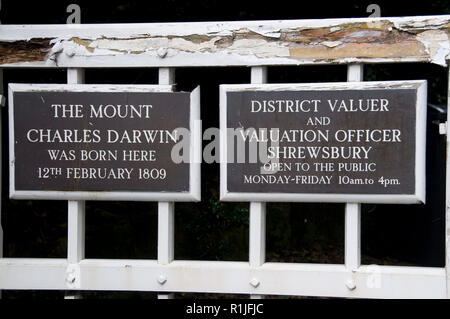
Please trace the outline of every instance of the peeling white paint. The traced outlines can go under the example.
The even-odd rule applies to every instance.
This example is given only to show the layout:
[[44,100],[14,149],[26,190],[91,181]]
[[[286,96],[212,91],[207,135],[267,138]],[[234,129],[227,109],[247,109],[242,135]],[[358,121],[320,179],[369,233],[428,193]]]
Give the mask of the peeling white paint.
[[258,57],[287,57],[290,55],[289,48],[281,43],[277,42],[268,42],[262,39],[243,39],[234,41],[232,45],[227,48],[230,53],[236,53],[244,55],[248,54],[257,56]]
[[384,24],[389,23],[389,20],[385,18],[386,19],[380,20],[376,19],[372,20],[369,20],[367,23],[367,27],[377,29],[382,29]]
[[448,34],[446,32],[438,30],[428,30],[430,31],[425,31],[417,35],[416,37],[420,42],[424,44],[426,50],[430,57],[431,62],[435,63],[442,66],[447,66],[447,61],[446,59],[450,52],[450,47]]
[[274,30],[270,27],[264,26],[260,26],[256,29],[252,28],[248,29],[253,32],[262,36],[271,38],[275,39],[279,39],[281,36],[281,31],[280,29],[276,29]]
[[331,27],[330,30],[330,32],[334,32],[342,30],[341,29],[341,27]]
[[360,31],[354,32],[347,36],[345,37],[348,38],[355,38],[366,39],[370,37],[380,37],[383,33],[382,31],[374,30],[364,30]]
[[[160,37],[156,38],[120,40],[110,39],[100,39],[91,42],[88,47],[92,49],[100,49],[112,51],[111,54],[118,52],[127,53],[129,52],[137,54],[163,49],[167,51],[171,50],[173,51],[194,53],[207,52],[219,52],[223,50],[217,42],[222,40],[226,41],[228,40],[221,37],[214,37],[207,41],[199,42],[189,41],[183,38],[175,38],[171,39]],[[264,39],[240,39],[232,42],[232,45],[225,45],[228,52],[246,55],[255,55],[259,57],[285,57],[289,56],[289,50],[285,44],[281,42],[270,42]],[[88,54],[88,52],[83,52],[83,54]],[[97,50],[94,54],[98,54]]]
[[420,19],[412,19],[408,20],[404,19],[393,19],[392,21],[396,29],[404,31],[417,30],[421,30],[425,29],[430,30],[440,29],[444,27],[449,24],[448,16],[445,15],[441,16],[428,16],[430,17],[425,16]]
[[[430,62],[445,66],[449,51],[449,35],[450,16],[428,16],[422,17],[338,19],[213,22],[141,24],[79,25],[75,27],[68,25],[28,25],[22,26],[0,25],[0,42],[22,41],[26,39],[49,39],[52,46],[46,61],[30,61],[2,64],[2,67],[40,66],[48,67],[56,66],[63,67],[151,67],[203,66],[294,65],[308,64],[364,63],[399,62]],[[410,55],[392,57],[383,47],[393,45],[391,41],[396,39],[397,33],[393,34],[394,39],[387,39],[386,34],[393,31],[406,33],[398,38],[407,46],[418,52]],[[333,51],[323,51],[320,46],[326,50],[337,48],[348,43],[367,43],[366,48],[375,50],[370,58],[361,53],[361,57],[355,57],[355,51],[348,50],[348,57],[342,56],[343,50],[335,50],[337,56],[333,57]],[[301,50],[293,51],[301,46],[309,50],[302,59]],[[362,30],[354,30],[360,26]],[[342,32],[340,37],[336,32]],[[376,54],[379,49],[380,57]]]
[[332,48],[338,46],[342,44],[342,42],[340,41],[325,41],[321,42],[322,45]]
[[96,49],[103,49],[121,52],[125,52],[140,53],[153,50],[157,50],[161,48],[190,52],[196,52],[211,51],[216,48],[215,41],[222,39],[219,37],[215,37],[208,41],[197,43],[180,38],[175,38],[171,39],[160,37],[154,38],[130,39],[101,39],[93,41],[89,44],[89,48]]

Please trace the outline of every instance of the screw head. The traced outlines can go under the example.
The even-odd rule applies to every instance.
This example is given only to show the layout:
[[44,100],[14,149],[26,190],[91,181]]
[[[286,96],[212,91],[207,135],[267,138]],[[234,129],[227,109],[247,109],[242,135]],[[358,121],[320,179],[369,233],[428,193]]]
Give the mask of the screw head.
[[162,285],[166,283],[167,279],[164,275],[159,275],[157,279],[158,283]]
[[250,285],[254,287],[255,288],[257,288],[260,284],[259,280],[256,278],[252,278],[250,282]]
[[352,290],[356,289],[356,285],[353,280],[348,280],[345,284],[348,289],[352,291]]
[[69,57],[73,57],[75,54],[76,53],[74,48],[73,47],[69,47],[64,49],[65,54]]
[[163,47],[159,48],[157,51],[157,55],[161,58],[165,58],[168,52],[169,51],[165,48],[161,48]]
[[75,275],[73,273],[69,273],[66,278],[66,282],[70,283],[74,283],[76,279]]

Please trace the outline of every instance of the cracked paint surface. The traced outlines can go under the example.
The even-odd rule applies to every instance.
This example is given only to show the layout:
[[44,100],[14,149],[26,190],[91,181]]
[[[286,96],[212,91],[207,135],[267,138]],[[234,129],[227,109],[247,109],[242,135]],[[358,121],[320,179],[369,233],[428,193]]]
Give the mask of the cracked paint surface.
[[[87,24],[85,34],[71,35],[69,31],[64,37],[46,38],[36,38],[14,41],[2,41],[0,35],[0,65],[12,66],[24,63],[39,62],[48,66],[72,66],[73,61],[82,59],[96,61],[104,57],[106,64],[112,64],[115,59],[136,59],[137,64],[147,66],[182,65],[181,59],[189,58],[195,60],[197,66],[232,65],[240,64],[259,65],[365,62],[428,62],[446,66],[450,51],[449,39],[450,23],[450,16],[428,17],[410,17],[406,19],[385,18],[379,19],[358,19],[355,23],[350,19],[333,20],[328,26],[325,22],[313,23],[309,27],[302,22],[297,28],[292,20],[287,27],[283,25],[284,20],[274,24],[264,21],[248,23],[209,23],[200,33],[197,25],[186,23],[175,24],[175,30],[165,33],[159,29],[152,31],[153,24],[141,25],[135,33],[112,35],[91,36]],[[148,25],[148,32],[141,31]]]

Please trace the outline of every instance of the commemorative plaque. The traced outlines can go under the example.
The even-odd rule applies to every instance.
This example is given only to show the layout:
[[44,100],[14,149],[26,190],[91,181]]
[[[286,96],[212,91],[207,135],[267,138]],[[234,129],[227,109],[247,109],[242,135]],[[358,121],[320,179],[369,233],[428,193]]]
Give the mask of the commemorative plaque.
[[391,81],[387,82],[360,82],[303,84],[221,85],[221,199],[232,201],[312,201],[335,202],[390,203],[419,203],[425,201],[425,140],[426,118],[426,81]]
[[200,168],[193,158],[199,154],[201,144],[199,128],[194,127],[194,122],[199,120],[199,89],[190,92],[173,92],[172,86],[147,85],[61,85],[9,84],[10,165],[10,196],[17,199],[128,200],[141,200],[194,201],[200,199]]

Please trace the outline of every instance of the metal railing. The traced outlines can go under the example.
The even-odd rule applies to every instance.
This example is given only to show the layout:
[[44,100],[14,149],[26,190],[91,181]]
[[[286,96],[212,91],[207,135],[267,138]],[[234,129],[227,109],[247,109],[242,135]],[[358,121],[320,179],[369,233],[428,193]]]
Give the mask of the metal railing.
[[[175,67],[249,66],[252,83],[265,83],[267,79],[267,66],[276,65],[348,64],[347,81],[363,81],[363,63],[431,62],[446,66],[449,50],[448,30],[446,26],[450,21],[450,16],[426,17],[269,21],[115,25],[28,25],[22,26],[0,25],[0,44],[8,48],[11,56],[0,57],[0,68],[67,68],[67,83],[84,83],[84,68],[99,67],[111,68],[140,67],[159,68],[159,85],[175,83]],[[345,207],[345,264],[306,264],[265,262],[266,202],[251,202],[249,218],[249,262],[174,260],[174,202],[158,202],[158,260],[127,260],[85,259],[85,203],[81,201],[68,201],[68,238],[67,259],[0,258],[0,289],[49,289],[73,291],[86,290],[125,291],[156,291],[160,298],[171,298],[174,292],[194,292],[248,294],[255,298],[265,295],[290,295],[383,298],[450,298],[450,159],[447,157],[446,210],[446,268],[382,266],[372,267],[361,264],[361,207],[359,203],[347,203]],[[366,43],[361,39],[346,42],[350,33],[360,30],[380,40]],[[32,39],[41,48],[32,52],[23,52],[23,44]],[[318,28],[328,35],[321,37],[307,32]],[[401,34],[406,34],[396,42],[386,40],[390,35],[391,39]],[[447,34],[447,40],[443,40],[442,34]],[[3,234],[0,227],[0,244]],[[77,295],[69,294],[68,299]],[[22,46],[15,46],[20,41]]]

